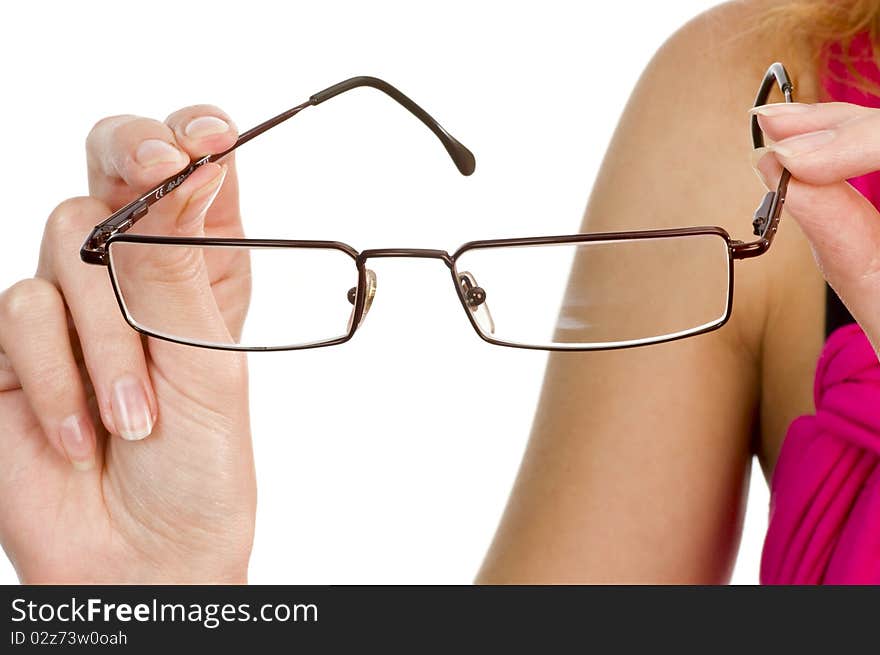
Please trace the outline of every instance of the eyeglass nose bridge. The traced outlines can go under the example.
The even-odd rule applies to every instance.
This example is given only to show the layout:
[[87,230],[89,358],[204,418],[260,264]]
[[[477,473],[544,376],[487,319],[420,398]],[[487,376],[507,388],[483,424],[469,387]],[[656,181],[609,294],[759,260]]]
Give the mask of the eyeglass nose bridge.
[[350,288],[347,295],[348,300],[353,306],[348,323],[348,329],[361,326],[369,311],[377,289],[377,279],[374,271],[365,267],[368,259],[375,258],[411,258],[438,259],[444,262],[453,273],[455,281],[463,295],[465,308],[486,333],[493,334],[495,330],[495,324],[488,306],[485,290],[479,286],[474,276],[469,272],[455,273],[455,259],[446,250],[410,248],[385,248],[364,250],[357,255],[356,262],[359,270],[363,272],[364,288],[363,300],[359,299],[358,287]]
[[413,248],[385,248],[383,249],[370,249],[360,252],[357,258],[357,263],[359,267],[363,267],[366,261],[371,258],[387,258],[392,257],[440,259],[451,268],[454,264],[452,256],[446,250]]
[[454,259],[447,251],[436,249],[406,248],[365,249],[356,256],[356,265],[361,272],[364,283],[364,296],[362,300],[358,297],[358,287],[351,287],[347,293],[347,299],[353,306],[348,322],[349,333],[354,328],[362,325],[368,313],[374,299],[377,287],[377,278],[374,271],[366,267],[367,260],[374,258],[409,258],[438,259],[444,262],[450,270],[454,270]]

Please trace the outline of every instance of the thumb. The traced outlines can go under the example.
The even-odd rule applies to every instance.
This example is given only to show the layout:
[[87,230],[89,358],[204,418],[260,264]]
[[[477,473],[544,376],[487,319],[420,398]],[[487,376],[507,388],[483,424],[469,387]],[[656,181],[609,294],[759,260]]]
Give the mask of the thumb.
[[[814,255],[822,274],[866,333],[876,352],[880,353],[880,214],[871,202],[844,180],[822,185],[810,184],[792,176],[785,201],[785,210],[797,221],[811,245]],[[756,164],[756,169],[769,188],[775,188],[783,167],[774,153],[768,152]]]
[[[158,375],[184,389],[190,398],[209,408],[220,410],[228,406],[228,399],[222,397],[224,371],[235,372],[242,368],[243,354],[218,351],[209,348],[236,343],[215,296],[210,261],[210,248],[198,243],[164,243],[149,236],[199,237],[203,236],[205,216],[223,185],[227,169],[208,163],[195,172],[177,191],[157,203],[144,222],[148,232],[148,237],[125,236],[110,243],[110,260],[115,285],[129,321],[141,330],[156,337],[149,339],[149,350],[154,376]],[[241,375],[235,375],[230,393],[240,395]],[[188,347],[172,341],[191,344],[203,347]]]

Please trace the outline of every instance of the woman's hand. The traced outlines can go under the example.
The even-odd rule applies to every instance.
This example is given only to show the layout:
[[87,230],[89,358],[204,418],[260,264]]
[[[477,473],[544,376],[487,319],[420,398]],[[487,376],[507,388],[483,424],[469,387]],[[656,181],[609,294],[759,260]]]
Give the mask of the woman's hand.
[[[186,166],[191,158],[228,149],[238,135],[225,113],[211,106],[193,106],[172,114],[164,123],[127,115],[99,121],[86,140],[90,196],[65,201],[54,210],[46,226],[36,278],[20,281],[0,295],[0,521],[0,540],[24,582],[89,583],[244,582],[252,543],[256,494],[248,415],[246,362],[242,354],[182,346],[140,336],[124,323],[105,269],[80,262],[78,249],[92,227],[135,196]],[[223,167],[210,163],[199,168],[178,189],[153,206],[142,224],[172,234],[242,235],[235,166],[230,156]],[[224,293],[216,294],[217,316],[233,334],[241,328],[249,297],[247,260],[209,260],[210,280],[224,280]]]
[[775,189],[783,165],[793,174],[784,208],[796,219],[811,243],[815,257],[824,276],[865,332],[876,352],[880,353],[880,212],[845,180],[880,169],[880,110],[846,103],[828,103],[812,104],[789,103],[768,105],[754,109],[761,127],[773,143],[759,153],[756,168],[767,187]]

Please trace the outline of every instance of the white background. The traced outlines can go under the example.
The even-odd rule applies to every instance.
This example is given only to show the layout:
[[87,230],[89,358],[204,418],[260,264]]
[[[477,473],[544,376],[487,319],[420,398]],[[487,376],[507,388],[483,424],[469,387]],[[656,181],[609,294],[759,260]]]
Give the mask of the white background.
[[[243,148],[239,157],[247,232],[249,236],[336,239],[360,248],[397,246],[453,249],[469,239],[575,232],[605,148],[636,79],[660,43],[685,21],[716,3],[709,0],[634,2],[267,3],[179,2],[16,3],[0,15],[0,58],[3,74],[2,229],[16,243],[0,266],[0,286],[33,274],[44,218],[62,198],[86,193],[83,139],[97,118],[118,112],[161,117],[182,106],[204,101],[222,106],[244,129],[345,78],[363,73],[383,77],[416,100],[477,155],[477,173],[461,178],[435,137],[393,102],[368,88],[328,102]],[[497,524],[526,441],[543,371],[545,354],[488,346],[474,334],[456,298],[445,266],[433,260],[375,260],[380,287],[365,327],[345,346],[302,352],[251,355],[253,428],[259,480],[258,526],[250,577],[254,583],[465,583],[472,580]],[[756,582],[768,494],[756,466],[735,582]],[[15,582],[14,570],[0,560],[0,582]]]

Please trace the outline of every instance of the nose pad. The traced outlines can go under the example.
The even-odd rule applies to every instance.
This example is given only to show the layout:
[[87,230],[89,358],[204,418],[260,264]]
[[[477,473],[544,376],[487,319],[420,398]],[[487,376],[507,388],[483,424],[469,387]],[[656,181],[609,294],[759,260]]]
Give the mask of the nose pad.
[[465,300],[465,304],[473,317],[486,334],[494,334],[495,330],[495,325],[487,301],[487,295],[486,290],[479,286],[474,275],[466,271],[458,274],[459,283]]
[[[363,307],[360,318],[357,322],[358,325],[362,324],[366,317],[374,299],[377,287],[377,278],[375,272],[370,269],[366,269],[365,296]],[[355,310],[357,295],[357,287],[352,287],[348,292],[347,296],[349,301],[353,306],[348,322],[348,329],[350,332],[355,316]]]

